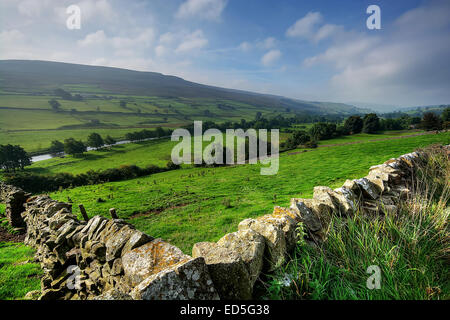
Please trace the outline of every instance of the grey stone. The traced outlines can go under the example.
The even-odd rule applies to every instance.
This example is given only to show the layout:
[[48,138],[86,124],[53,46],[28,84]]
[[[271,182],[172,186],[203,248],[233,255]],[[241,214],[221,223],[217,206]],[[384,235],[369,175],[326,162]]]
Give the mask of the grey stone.
[[213,283],[209,275],[207,267],[203,258],[199,258],[183,261],[162,270],[157,273],[150,276],[140,283],[132,290],[130,295],[137,300],[218,300],[219,296],[214,288]]

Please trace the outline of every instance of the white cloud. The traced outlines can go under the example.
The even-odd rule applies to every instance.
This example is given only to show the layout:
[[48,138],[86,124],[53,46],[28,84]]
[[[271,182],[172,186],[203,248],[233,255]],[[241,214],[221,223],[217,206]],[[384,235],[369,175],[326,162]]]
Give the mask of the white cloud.
[[112,43],[115,48],[122,48],[126,47],[130,48],[137,47],[149,47],[153,43],[155,36],[154,30],[150,28],[143,29],[145,30],[140,30],[136,36],[132,37],[114,37],[111,39]]
[[161,35],[159,40],[161,44],[169,44],[173,43],[176,37],[175,34],[171,33],[172,32],[168,32]]
[[32,44],[28,40],[25,34],[19,30],[15,29],[5,30],[0,32],[0,41],[2,49],[0,51],[0,59],[36,59],[36,51],[31,49]]
[[178,46],[175,50],[176,53],[184,53],[195,50],[200,49],[204,47],[208,44],[208,40],[205,38],[202,30],[198,30],[186,35],[183,40]]
[[336,25],[332,24],[325,24],[317,30],[317,32],[313,35],[313,39],[316,43],[324,39],[335,35],[343,30],[343,27],[341,26]]
[[78,43],[81,47],[85,47],[93,45],[103,45],[107,40],[107,38],[104,31],[103,30],[99,30],[97,31],[89,34],[83,39],[78,41]]
[[296,21],[294,25],[293,25],[287,29],[286,34],[289,37],[302,37],[309,38],[313,36],[315,26],[323,21],[322,15],[318,12],[309,12],[306,16]]
[[270,49],[274,47],[275,45],[276,39],[273,37],[269,37],[267,38],[263,41],[261,45],[266,49]]
[[24,1],[20,1],[18,5],[17,6],[19,13],[30,18],[33,17],[40,16],[42,9],[49,4],[49,0],[26,0]]
[[104,18],[108,20],[113,20],[116,15],[115,11],[112,7],[108,0],[97,0],[99,1],[83,0],[78,5],[80,6],[82,18],[84,20],[99,19],[99,17]]
[[373,37],[369,37],[362,35],[356,35],[353,33],[347,33],[348,37],[345,41],[341,41],[331,46],[323,53],[304,59],[304,66],[312,66],[319,63],[330,63],[339,68],[344,68],[350,64],[361,63],[360,59],[364,57],[374,46],[381,39]]
[[158,57],[162,57],[166,55],[167,53],[167,49],[166,47],[162,45],[158,45],[155,49],[155,53]]
[[153,29],[148,28],[146,29],[137,31],[136,35],[128,37],[117,36],[108,38],[103,30],[99,30],[93,33],[88,34],[84,39],[78,41],[78,43],[81,47],[94,46],[102,46],[109,45],[118,50],[123,50],[149,47],[153,43],[155,35]]
[[238,49],[244,52],[248,52],[254,48],[261,50],[266,50],[274,48],[277,40],[273,37],[267,37],[266,39],[262,40],[258,40],[251,43],[252,42],[245,41],[241,43],[238,47]]
[[180,5],[176,14],[176,18],[184,18],[197,17],[209,20],[218,20],[220,17],[227,4],[227,0],[188,0]]
[[[309,67],[321,64],[327,64],[333,68],[334,74],[329,81],[329,86],[326,90],[333,98],[343,101],[357,101],[415,105],[437,103],[447,103],[450,99],[450,92],[448,88],[448,82],[450,78],[450,44],[448,37],[450,30],[450,20],[445,17],[450,8],[450,3],[442,1],[434,1],[422,6],[408,11],[385,28],[389,28],[390,32],[385,34],[365,32],[354,32],[341,30],[333,43],[323,52],[303,60],[303,65]],[[417,29],[416,24],[422,26]]]
[[238,48],[242,51],[245,52],[247,52],[251,50],[252,46],[250,43],[245,41],[240,44]]
[[264,66],[268,66],[270,65],[280,58],[282,53],[281,52],[280,50],[271,50],[265,54],[261,59],[261,61]]
[[12,44],[12,42],[18,42],[23,40],[25,36],[24,35],[21,31],[17,30],[13,29],[15,30],[7,30],[0,32],[0,42],[2,45],[2,47],[7,47],[7,46]]

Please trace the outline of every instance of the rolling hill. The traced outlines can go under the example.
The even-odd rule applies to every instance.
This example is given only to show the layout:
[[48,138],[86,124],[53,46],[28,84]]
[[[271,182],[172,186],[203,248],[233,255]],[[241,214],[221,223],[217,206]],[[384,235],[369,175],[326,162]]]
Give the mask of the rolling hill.
[[152,72],[142,72],[115,68],[42,61],[8,60],[0,60],[0,144],[19,144],[31,153],[45,153],[53,140],[63,140],[71,137],[85,141],[90,133],[96,132],[104,136],[109,135],[116,139],[123,139],[126,133],[154,127],[175,128],[190,124],[195,120],[212,121],[219,123],[230,121],[253,120],[258,112],[268,118],[279,116],[290,117],[296,114],[321,116],[328,115],[343,117],[353,114],[364,113],[365,110],[341,103],[301,101],[282,97],[221,88],[194,83],[175,77]]
[[82,94],[95,92],[103,94],[149,96],[155,96],[165,98],[183,98],[196,99],[201,98],[230,100],[242,103],[250,104],[256,107],[267,107],[279,109],[290,109],[312,114],[348,114],[361,113],[366,111],[350,105],[340,103],[303,101],[272,95],[267,95],[203,85],[187,81],[178,77],[165,75],[153,72],[144,72],[115,68],[43,61],[19,60],[0,60],[0,87],[3,92],[42,94],[51,94],[54,89],[64,86],[77,86],[77,92]]

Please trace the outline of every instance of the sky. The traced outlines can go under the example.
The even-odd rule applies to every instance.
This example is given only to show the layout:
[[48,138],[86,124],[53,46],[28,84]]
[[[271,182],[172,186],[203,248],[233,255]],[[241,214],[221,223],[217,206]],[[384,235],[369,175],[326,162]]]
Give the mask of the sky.
[[[143,71],[152,71],[181,77],[187,80],[215,86],[279,95],[304,100],[344,102],[358,102],[404,106],[450,104],[450,0],[395,0],[357,0],[301,1],[297,0],[81,0],[0,0],[0,59],[34,59],[117,67]],[[370,15],[366,11],[370,5],[378,5],[381,13],[381,29],[368,29],[366,22]],[[66,22],[70,15],[66,11],[71,4],[80,7],[80,29],[69,29]]]

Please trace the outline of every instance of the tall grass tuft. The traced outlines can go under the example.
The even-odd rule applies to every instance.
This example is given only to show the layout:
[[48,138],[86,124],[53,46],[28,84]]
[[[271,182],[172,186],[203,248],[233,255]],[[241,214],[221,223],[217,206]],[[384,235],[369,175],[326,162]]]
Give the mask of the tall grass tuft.
[[[299,243],[288,264],[265,281],[265,298],[274,299],[410,299],[418,300],[437,299],[449,299],[450,287],[450,237],[448,221],[450,212],[449,204],[450,192],[450,164],[447,155],[438,147],[434,146],[424,150],[428,156],[428,160],[422,164],[411,179],[411,192],[408,198],[400,203],[398,213],[369,218],[358,211],[353,217],[344,218],[333,215],[327,241],[320,246],[314,247]],[[380,289],[368,289],[367,280],[373,273],[367,273],[368,266],[378,266],[381,271]]]

